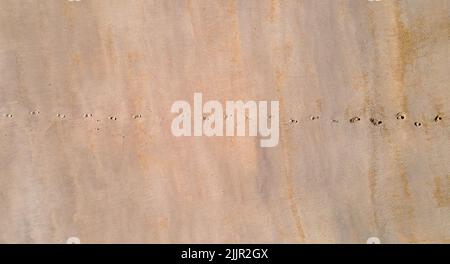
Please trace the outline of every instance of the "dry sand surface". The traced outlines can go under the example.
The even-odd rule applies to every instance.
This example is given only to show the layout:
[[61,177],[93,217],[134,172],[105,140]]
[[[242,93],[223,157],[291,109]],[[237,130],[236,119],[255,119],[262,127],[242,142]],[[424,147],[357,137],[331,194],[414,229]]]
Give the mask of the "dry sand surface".
[[[450,105],[449,66],[450,0],[411,1],[321,0],[240,0],[147,1],[143,0],[0,0],[0,243],[63,243],[73,235],[85,243],[141,242],[146,243],[253,242],[268,243],[365,243],[369,237],[379,237],[382,243],[450,243]],[[169,111],[175,100],[192,101],[194,92],[201,92],[205,100],[278,100],[280,105],[280,141],[277,147],[261,148],[258,137],[173,137],[170,124],[176,115]]]

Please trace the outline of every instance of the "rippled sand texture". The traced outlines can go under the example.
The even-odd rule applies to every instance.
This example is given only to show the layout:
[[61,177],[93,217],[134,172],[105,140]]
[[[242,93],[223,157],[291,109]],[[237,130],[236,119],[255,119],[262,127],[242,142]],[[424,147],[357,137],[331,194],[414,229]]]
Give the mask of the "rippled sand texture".
[[[258,0],[224,1],[22,0],[0,0],[0,243],[63,243],[73,235],[83,243],[143,242],[147,243],[174,242],[308,242],[365,243],[369,237],[379,237],[382,243],[450,243],[450,149],[449,24],[450,0],[412,1],[331,1],[262,1]],[[205,100],[279,100],[281,138],[277,148],[260,148],[258,137],[173,137],[169,129],[174,115],[169,112],[174,100],[193,100],[193,92],[202,92]]]

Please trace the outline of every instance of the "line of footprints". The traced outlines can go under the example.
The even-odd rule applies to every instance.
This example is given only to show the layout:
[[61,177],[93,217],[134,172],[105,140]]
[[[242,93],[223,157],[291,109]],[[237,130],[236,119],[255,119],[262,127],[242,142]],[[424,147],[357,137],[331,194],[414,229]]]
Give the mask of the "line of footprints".
[[[369,121],[375,126],[379,126],[383,124],[384,123],[380,120],[374,118],[370,118]],[[405,120],[406,118],[406,114],[401,112],[396,114],[396,119],[401,120]],[[362,120],[361,119],[361,118],[357,116],[350,118],[349,121],[351,123],[356,123]],[[439,114],[432,119],[436,122],[443,120],[443,116]],[[290,119],[288,123],[293,124],[297,124],[301,121],[294,119]],[[61,119],[65,119],[66,115],[61,113],[57,113],[56,116],[57,117]],[[422,122],[418,121],[415,121],[414,124],[417,128],[422,126]],[[132,116],[133,119],[137,119],[142,118],[142,114],[137,114]],[[89,113],[87,113],[83,115],[84,118],[88,118],[93,117],[93,114]],[[312,121],[317,120],[321,119],[320,118],[319,116],[311,116],[310,118]],[[30,115],[38,115],[41,113],[38,111],[32,111],[31,110]],[[4,115],[4,117],[9,118],[13,118],[13,114],[8,113]],[[112,121],[118,120],[118,117],[114,116],[111,116],[107,119],[114,120]],[[339,120],[333,119],[330,121],[333,123],[339,123]]]
[[[383,123],[383,121],[375,118],[370,118],[369,121],[375,126],[381,126]],[[406,114],[401,112],[396,114],[396,119],[399,120],[405,120],[406,118]],[[356,123],[360,121],[361,121],[361,117],[355,116],[348,120],[351,123]],[[436,122],[442,121],[443,120],[443,116],[439,114],[432,119]],[[288,123],[294,124],[298,124],[299,120],[294,119],[290,119]],[[417,128],[422,126],[422,122],[418,121],[415,121],[414,124]],[[312,121],[320,119],[320,117],[318,116],[311,116],[310,118]],[[333,123],[339,123],[339,120],[333,119],[330,121]]]
[[[57,118],[64,119],[66,118],[66,115],[61,113],[57,113],[56,116]],[[132,116],[133,119],[137,119],[142,118],[142,114],[137,114]],[[93,114],[89,113],[87,113],[83,115],[84,118],[88,118],[93,117]],[[3,115],[5,116],[3,117],[9,118],[13,118],[13,114],[8,113]],[[38,115],[41,113],[38,111],[32,111],[31,110],[30,115]],[[118,120],[118,117],[114,116],[111,116],[107,119],[114,120]]]

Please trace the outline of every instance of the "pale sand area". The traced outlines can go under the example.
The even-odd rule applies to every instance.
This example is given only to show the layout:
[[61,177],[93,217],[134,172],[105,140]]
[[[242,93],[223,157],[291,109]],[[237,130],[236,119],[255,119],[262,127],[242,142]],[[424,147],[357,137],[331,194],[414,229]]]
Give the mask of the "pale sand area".
[[[267,1],[253,0],[231,1],[163,1],[83,0],[76,2],[61,0],[0,0],[0,243],[64,243],[69,236],[79,237],[82,243],[142,242],[147,243],[249,242],[272,243],[365,243],[368,237],[378,236],[382,243],[450,243],[450,145],[449,24],[450,0],[372,2],[363,0],[335,1]],[[175,100],[193,100],[193,92],[202,92],[205,100],[280,100],[280,144],[273,148],[260,148],[258,137],[174,137],[169,130],[173,117],[169,109]],[[369,118],[382,120],[382,125],[374,126]],[[405,113],[405,120],[395,118],[398,112]],[[359,122],[348,122],[352,117],[361,117]],[[435,122],[437,114],[444,118]]]

